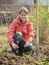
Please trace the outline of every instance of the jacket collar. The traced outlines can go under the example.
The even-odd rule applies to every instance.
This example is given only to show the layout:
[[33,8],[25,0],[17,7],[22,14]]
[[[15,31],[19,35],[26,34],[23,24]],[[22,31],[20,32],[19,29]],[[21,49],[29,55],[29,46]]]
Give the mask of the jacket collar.
[[16,22],[20,25],[27,25],[29,21],[28,18],[24,24],[22,22],[21,24],[21,19],[19,17],[17,18],[18,22]]

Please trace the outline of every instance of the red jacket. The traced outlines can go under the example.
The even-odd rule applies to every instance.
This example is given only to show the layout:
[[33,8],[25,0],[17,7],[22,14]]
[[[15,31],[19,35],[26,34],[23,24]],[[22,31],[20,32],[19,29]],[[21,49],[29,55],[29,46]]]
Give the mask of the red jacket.
[[12,37],[13,37],[16,32],[21,32],[23,34],[22,39],[26,41],[32,42],[32,41],[34,37],[34,31],[33,27],[32,22],[31,23],[28,19],[25,23],[26,24],[23,24],[21,23],[19,18],[18,18],[14,20],[10,26],[10,28],[7,34],[8,40],[11,45],[14,41]]

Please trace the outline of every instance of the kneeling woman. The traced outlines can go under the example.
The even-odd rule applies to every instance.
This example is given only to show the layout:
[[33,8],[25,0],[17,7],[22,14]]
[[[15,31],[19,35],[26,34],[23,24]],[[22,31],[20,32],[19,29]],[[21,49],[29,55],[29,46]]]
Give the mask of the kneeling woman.
[[34,38],[34,29],[32,23],[28,18],[28,14],[29,12],[27,8],[23,7],[22,7],[19,12],[19,16],[13,21],[12,22],[10,26],[10,28],[7,34],[8,40],[10,45],[12,49],[12,52],[15,53],[16,53],[17,48],[18,50],[18,51],[21,55],[24,51],[25,52],[33,50],[33,47],[32,42]]

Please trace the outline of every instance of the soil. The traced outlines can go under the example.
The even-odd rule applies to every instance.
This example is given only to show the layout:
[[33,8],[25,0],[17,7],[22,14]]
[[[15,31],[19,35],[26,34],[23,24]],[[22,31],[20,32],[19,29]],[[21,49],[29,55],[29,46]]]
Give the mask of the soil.
[[[24,54],[20,56],[17,54],[16,55],[14,54],[10,51],[4,51],[0,53],[0,65],[36,65],[35,61],[37,61],[38,57],[38,56],[33,54],[33,51],[25,53]],[[40,55],[39,53],[40,59],[42,62],[46,60],[47,61],[49,62],[49,45],[40,45]]]

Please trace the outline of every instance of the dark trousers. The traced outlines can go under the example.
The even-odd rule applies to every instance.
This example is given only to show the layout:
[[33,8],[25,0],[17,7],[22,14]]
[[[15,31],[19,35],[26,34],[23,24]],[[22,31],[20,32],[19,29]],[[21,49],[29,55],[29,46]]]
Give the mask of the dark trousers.
[[19,47],[19,49],[15,49],[10,45],[12,49],[12,52],[15,53],[16,53],[16,50],[18,50],[18,53],[23,54],[21,53],[29,51],[33,50],[33,46],[31,42],[28,47],[24,48],[24,46],[26,42],[27,41],[21,40],[19,40],[19,44],[17,44],[16,34],[15,36],[14,34],[13,40],[14,38],[14,43],[18,45]]

